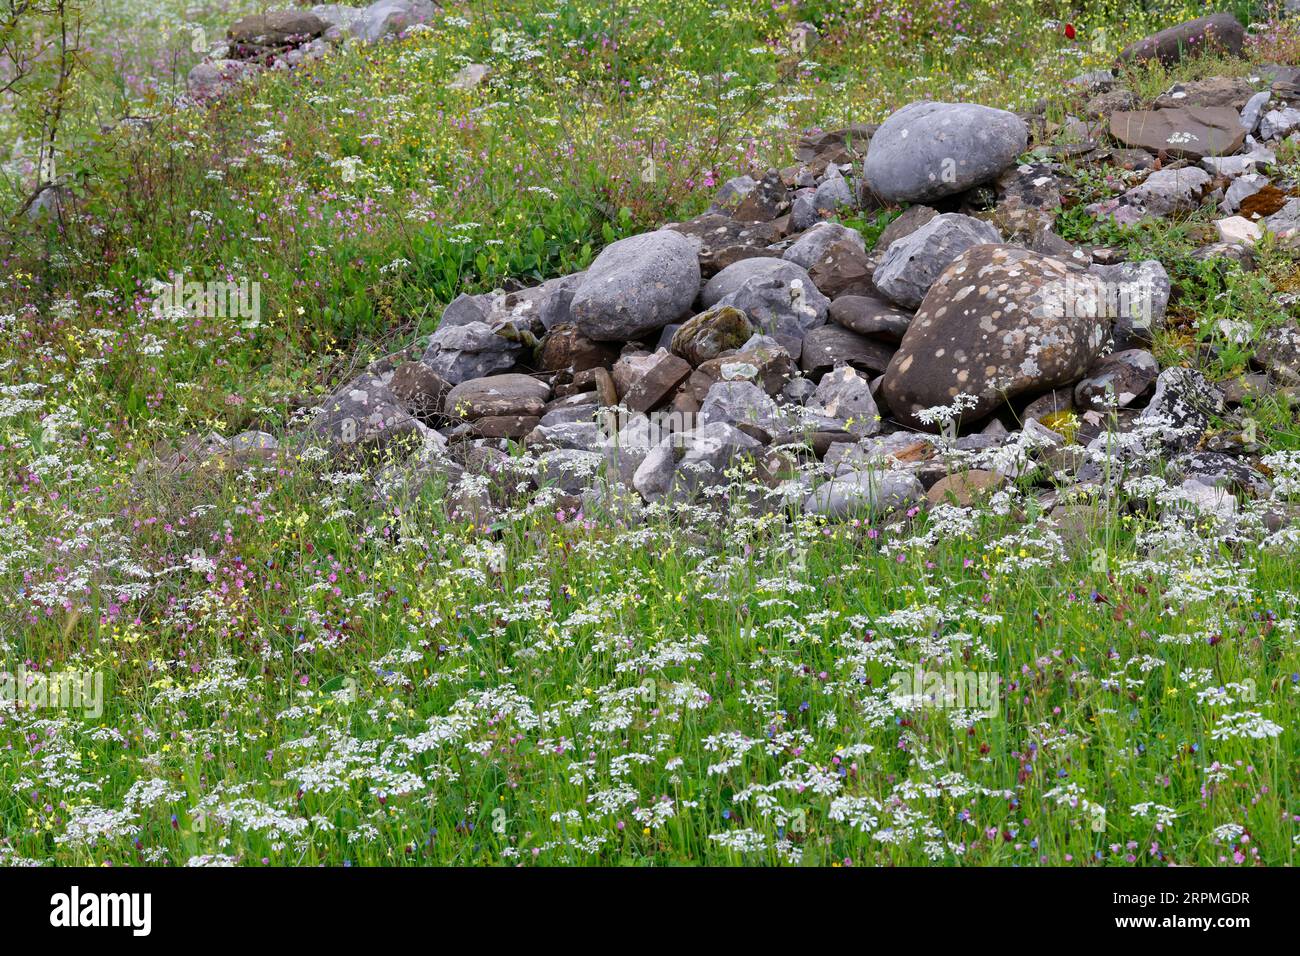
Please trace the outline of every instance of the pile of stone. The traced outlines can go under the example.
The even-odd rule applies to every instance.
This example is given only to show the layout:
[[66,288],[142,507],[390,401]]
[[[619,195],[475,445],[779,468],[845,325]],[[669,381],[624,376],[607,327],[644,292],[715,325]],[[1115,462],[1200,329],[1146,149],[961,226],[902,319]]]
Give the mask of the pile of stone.
[[[1153,443],[1195,497],[1225,485],[1244,495],[1268,495],[1269,481],[1253,464],[1253,438],[1238,408],[1247,394],[1300,385],[1300,329],[1293,324],[1266,334],[1249,375],[1220,389],[1189,368],[1162,368],[1149,349],[1172,294],[1170,278],[1160,261],[1126,261],[1117,249],[1070,244],[1054,228],[1059,212],[1080,200],[1064,159],[1084,157],[1112,172],[1118,195],[1091,211],[1122,220],[1178,214],[1209,202],[1231,213],[1198,254],[1232,268],[1249,267],[1253,238],[1267,230],[1286,240],[1300,227],[1300,201],[1267,174],[1278,142],[1300,128],[1300,114],[1286,98],[1300,71],[1280,67],[1257,80],[1218,77],[1174,87],[1146,109],[1110,72],[1076,79],[1081,114],[1054,128],[1041,117],[966,103],[913,102],[879,124],[814,133],[799,141],[795,165],[731,179],[702,216],[609,244],[584,271],[528,288],[456,298],[422,351],[382,360],[329,396],[306,427],[305,437],[334,456],[384,460],[379,486],[386,495],[408,494],[432,474],[510,474],[509,442],[521,444],[539,456],[533,483],[581,500],[633,496],[645,502],[708,502],[743,473],[770,506],[837,516],[989,494],[1007,480],[1039,477],[1052,500],[1062,485],[1096,490],[1113,477],[1096,459],[1112,451],[1140,470]],[[1167,57],[1213,46],[1240,47],[1240,32],[1218,15],[1178,28],[1176,44],[1158,35],[1124,55]],[[836,218],[905,206],[874,242]],[[984,462],[952,475],[954,451]]]
[[204,61],[193,68],[186,79],[189,93],[194,100],[207,101],[226,95],[242,80],[265,69],[287,69],[307,61],[325,56],[331,49],[349,39],[370,43],[395,35],[432,18],[437,9],[431,0],[377,0],[368,6],[356,7],[338,3],[322,4],[306,9],[285,9],[245,16],[230,26],[225,40],[210,50]]

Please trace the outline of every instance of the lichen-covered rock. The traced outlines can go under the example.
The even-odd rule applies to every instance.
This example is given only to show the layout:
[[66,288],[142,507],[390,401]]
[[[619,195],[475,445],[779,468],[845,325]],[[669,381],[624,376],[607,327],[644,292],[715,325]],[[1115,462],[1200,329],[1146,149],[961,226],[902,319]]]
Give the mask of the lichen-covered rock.
[[376,375],[364,373],[336,391],[322,402],[319,410],[307,426],[308,439],[324,440],[336,453],[346,456],[394,451],[400,453],[419,443],[424,428],[401,403],[389,387]]
[[1044,391],[1079,380],[1098,355],[1110,332],[1095,291],[1085,272],[1064,262],[1015,247],[982,244],[964,251],[928,291],[885,375],[881,390],[892,413],[906,424],[937,431],[936,422],[923,422],[916,414],[927,409],[952,405],[959,395],[969,396],[963,418],[977,421],[1016,395]]
[[1170,475],[1176,479],[1193,480],[1209,487],[1229,489],[1234,492],[1257,497],[1268,497],[1272,491],[1272,486],[1261,473],[1247,463],[1222,453],[1198,451],[1181,455],[1170,464]]
[[1155,170],[1140,184],[1123,193],[1122,201],[1128,207],[1138,212],[1138,218],[1148,216],[1161,217],[1178,212],[1190,211],[1198,206],[1204,193],[1211,183],[1211,175],[1200,167],[1187,167]]
[[1294,319],[1287,323],[1267,330],[1261,337],[1256,357],[1259,362],[1280,381],[1290,385],[1300,385],[1300,326]]
[[671,351],[695,367],[727,351],[741,348],[753,335],[754,329],[745,314],[740,309],[724,306],[716,306],[686,321],[672,337]]
[[1162,426],[1157,441],[1165,452],[1185,451],[1195,447],[1205,433],[1213,416],[1221,414],[1225,408],[1222,393],[1199,372],[1189,368],[1174,367],[1163,370],[1158,376],[1154,393],[1146,408],[1140,414],[1140,419]]

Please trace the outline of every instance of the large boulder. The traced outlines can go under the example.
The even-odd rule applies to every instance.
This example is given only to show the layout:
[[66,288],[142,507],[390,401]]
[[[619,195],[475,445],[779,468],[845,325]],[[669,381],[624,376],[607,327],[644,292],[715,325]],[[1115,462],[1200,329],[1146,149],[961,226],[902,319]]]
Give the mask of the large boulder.
[[688,311],[699,290],[701,274],[694,243],[681,233],[669,230],[658,230],[619,240],[606,247],[595,259],[569,305],[569,313],[582,334],[595,341],[633,340],[662,328]]
[[1230,13],[1216,13],[1169,28],[1134,43],[1124,49],[1119,56],[1120,61],[1125,63],[1156,59],[1166,64],[1176,63],[1183,58],[1213,51],[1241,55],[1245,39],[1245,30],[1239,21]]
[[262,14],[253,14],[240,18],[228,30],[228,37],[234,44],[267,47],[289,46],[317,37],[324,33],[328,25],[325,21],[313,13],[305,10],[277,10]]
[[886,373],[882,386],[884,398],[895,417],[912,426],[937,430],[940,424],[917,416],[926,409],[953,405],[961,394],[968,396],[962,416],[977,421],[1017,395],[1042,392],[1077,381],[1095,361],[1109,335],[1109,323],[1103,319],[1104,299],[1097,294],[1097,279],[1069,263],[1016,247],[990,244],[970,247],[953,262],[926,295]]
[[873,135],[865,164],[865,175],[869,188],[887,202],[922,202],[952,195],[996,178],[1027,147],[1028,131],[1025,122],[1011,112],[973,104],[921,101],[910,104],[891,115]]
[[1001,242],[1001,237],[996,228],[986,222],[956,213],[935,216],[910,234],[892,244],[875,270],[873,278],[876,288],[892,301],[909,309],[917,308],[934,282],[953,260],[965,250],[976,245]]

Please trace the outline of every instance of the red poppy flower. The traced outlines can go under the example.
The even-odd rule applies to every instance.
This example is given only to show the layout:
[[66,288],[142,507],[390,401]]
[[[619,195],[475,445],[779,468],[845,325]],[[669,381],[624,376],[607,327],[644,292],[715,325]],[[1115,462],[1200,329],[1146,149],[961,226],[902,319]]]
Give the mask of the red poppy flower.
[[1069,23],[1067,23],[1064,28],[1064,33],[1067,39],[1072,40],[1076,39],[1076,31],[1073,25]]

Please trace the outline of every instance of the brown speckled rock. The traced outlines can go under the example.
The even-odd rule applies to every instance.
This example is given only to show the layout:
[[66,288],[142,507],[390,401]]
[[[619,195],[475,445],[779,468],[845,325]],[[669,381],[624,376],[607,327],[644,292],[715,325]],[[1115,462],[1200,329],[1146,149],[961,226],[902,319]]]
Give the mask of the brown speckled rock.
[[977,421],[1016,395],[1041,392],[1079,380],[1097,357],[1109,333],[1109,322],[1101,316],[1105,299],[1096,295],[1095,278],[1069,263],[1016,247],[988,243],[967,249],[946,269],[926,295],[884,377],[882,392],[894,416],[907,424],[936,431],[937,425],[922,423],[915,414],[931,407],[951,405],[959,394],[973,396],[974,405],[963,412],[962,420]]

